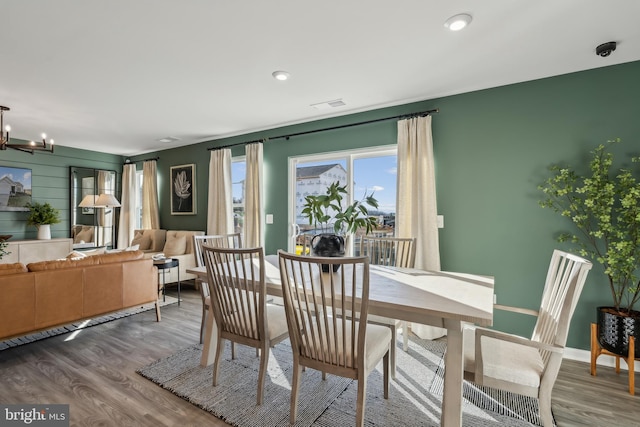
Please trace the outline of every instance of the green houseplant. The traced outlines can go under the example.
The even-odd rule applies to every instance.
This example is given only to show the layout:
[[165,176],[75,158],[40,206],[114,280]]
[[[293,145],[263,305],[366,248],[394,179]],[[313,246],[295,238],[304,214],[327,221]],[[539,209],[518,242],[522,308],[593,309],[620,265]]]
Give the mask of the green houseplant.
[[365,194],[362,200],[357,200],[343,208],[343,200],[347,193],[346,186],[341,186],[339,180],[328,186],[325,194],[319,195],[312,195],[306,196],[302,211],[302,215],[308,219],[310,224],[316,228],[320,227],[323,233],[329,233],[332,227],[335,233],[339,233],[343,231],[347,233],[354,233],[360,228],[365,228],[367,233],[371,232],[373,228],[377,225],[376,219],[369,216],[368,207],[378,208],[378,202],[373,196],[373,192],[369,195]]
[[60,215],[58,210],[54,208],[47,202],[42,204],[37,202],[33,203],[29,203],[26,205],[29,209],[29,214],[27,218],[27,224],[35,226],[38,230],[38,239],[51,239],[50,228],[50,224],[55,224],[60,222]]
[[321,231],[311,240],[311,250],[314,255],[321,256],[344,256],[345,241],[341,233],[353,234],[358,230],[364,228],[366,233],[370,233],[377,224],[376,218],[369,216],[369,207],[378,209],[378,201],[373,197],[373,193],[364,195],[363,200],[357,200],[348,205],[343,202],[347,194],[346,185],[341,186],[339,180],[327,187],[325,194],[306,196],[301,213],[315,229]]
[[12,252],[7,251],[8,244],[5,238],[0,238],[0,260],[6,255],[12,254],[10,253]]
[[[632,323],[640,323],[640,313],[634,309],[640,298],[640,184],[634,175],[634,171],[627,167],[614,168],[614,157],[609,148],[614,144],[619,143],[619,139],[600,145],[591,152],[588,171],[582,174],[572,167],[555,165],[550,168],[552,175],[539,186],[545,196],[540,202],[541,206],[552,210],[571,220],[578,232],[565,232],[559,235],[558,241],[574,243],[581,255],[601,264],[608,279],[608,284],[612,297],[613,307],[599,307],[598,316],[599,320],[608,313],[622,319],[621,328],[627,328]],[[599,328],[599,338],[603,347],[618,354],[626,354],[627,347],[621,342],[615,350],[603,342],[603,328]],[[638,157],[631,157],[631,162],[639,162]],[[620,336],[623,341],[628,340],[628,336]],[[636,344],[636,352],[640,349],[640,345]],[[635,335],[640,337],[637,327]]]

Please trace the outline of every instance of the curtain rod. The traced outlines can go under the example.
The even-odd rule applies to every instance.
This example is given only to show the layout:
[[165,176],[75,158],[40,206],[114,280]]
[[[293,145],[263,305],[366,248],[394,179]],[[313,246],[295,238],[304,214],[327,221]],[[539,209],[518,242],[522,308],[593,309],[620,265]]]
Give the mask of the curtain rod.
[[[152,157],[154,158],[150,158],[138,160],[136,162],[154,161],[156,161],[160,159],[160,157]],[[124,164],[129,164],[133,162],[128,158],[127,157]]]
[[428,110],[420,112],[400,115],[371,120],[336,126],[312,130],[273,137],[260,139],[225,145],[223,146],[213,147],[206,149],[209,151],[228,148],[240,145],[244,145],[274,140],[279,139],[284,139],[288,140],[293,137],[316,133],[363,125],[389,120],[396,119],[407,119],[417,117],[424,117],[434,113],[439,113],[439,109],[437,107],[436,109]]

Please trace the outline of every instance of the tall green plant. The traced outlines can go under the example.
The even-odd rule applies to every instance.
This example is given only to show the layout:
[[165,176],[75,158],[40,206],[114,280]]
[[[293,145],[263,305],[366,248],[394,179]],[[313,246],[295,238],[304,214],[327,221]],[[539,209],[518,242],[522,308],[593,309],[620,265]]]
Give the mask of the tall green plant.
[[[630,313],[640,298],[640,185],[630,168],[613,168],[614,155],[608,150],[611,145],[620,141],[616,139],[591,151],[591,159],[589,165],[589,173],[581,175],[574,168],[555,165],[550,168],[552,175],[538,188],[544,192],[545,198],[539,202],[542,207],[551,209],[572,221],[578,231],[577,233],[564,232],[557,239],[562,242],[569,241],[577,245],[580,254],[602,264],[607,277],[615,308],[622,313]],[[638,162],[639,158],[633,157],[631,162]]]
[[341,186],[339,180],[328,186],[325,194],[306,196],[301,214],[309,220],[309,224],[327,233],[332,223],[334,232],[338,233],[344,230],[346,233],[355,233],[358,228],[365,228],[368,235],[377,224],[376,218],[369,216],[367,205],[372,208],[378,208],[378,201],[373,196],[374,193],[367,195],[366,192],[362,200],[355,201],[343,209],[343,200],[347,193],[346,186]]

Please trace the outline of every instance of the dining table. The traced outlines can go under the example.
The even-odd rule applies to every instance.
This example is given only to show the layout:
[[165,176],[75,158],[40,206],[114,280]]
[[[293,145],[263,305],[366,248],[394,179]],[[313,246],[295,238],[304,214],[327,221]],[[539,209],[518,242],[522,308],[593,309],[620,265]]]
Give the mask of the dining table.
[[[481,326],[491,326],[493,322],[494,280],[492,276],[446,271],[430,271],[413,268],[404,268],[370,265],[369,313],[400,320],[445,328],[447,332],[447,349],[445,355],[444,389],[442,404],[441,426],[462,426],[462,401],[464,368],[463,323],[472,323]],[[278,255],[266,255],[265,260],[265,278],[267,293],[274,297],[282,297],[282,291]],[[203,367],[213,363],[217,339],[213,316],[208,314],[201,363]],[[199,276],[206,283],[206,267],[191,267],[186,272]]]

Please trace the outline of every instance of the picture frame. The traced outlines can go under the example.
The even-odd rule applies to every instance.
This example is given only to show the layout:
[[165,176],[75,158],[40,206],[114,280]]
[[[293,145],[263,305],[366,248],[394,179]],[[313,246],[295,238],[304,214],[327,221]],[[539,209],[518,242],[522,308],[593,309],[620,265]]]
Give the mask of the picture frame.
[[195,215],[197,211],[196,206],[196,183],[195,164],[185,164],[170,167],[170,173],[171,215]]
[[32,202],[32,171],[31,169],[0,166],[0,211],[29,211],[27,205]]

